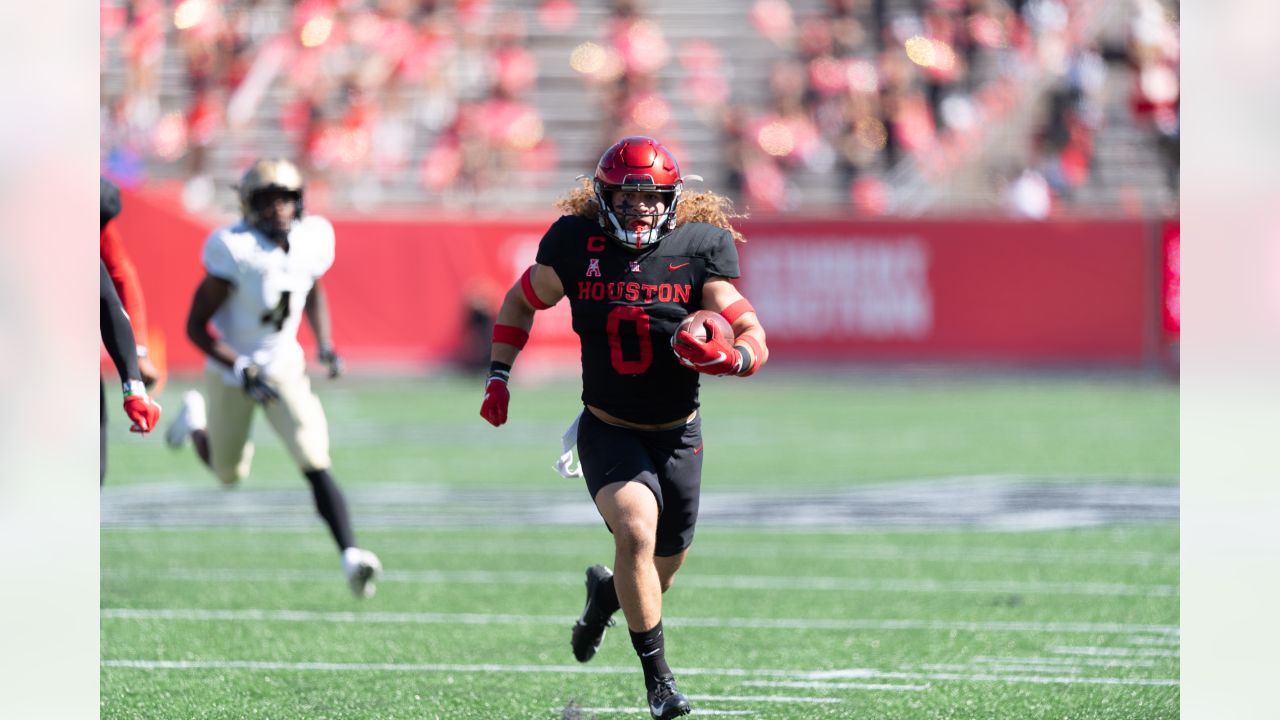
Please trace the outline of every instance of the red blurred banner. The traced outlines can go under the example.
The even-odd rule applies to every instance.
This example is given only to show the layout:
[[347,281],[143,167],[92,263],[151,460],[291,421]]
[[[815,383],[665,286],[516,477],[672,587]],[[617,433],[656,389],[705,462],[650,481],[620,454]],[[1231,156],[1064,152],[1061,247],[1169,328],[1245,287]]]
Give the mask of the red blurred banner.
[[841,222],[760,222],[744,228],[750,240],[742,249],[744,276],[741,287],[759,310],[775,356],[833,360],[884,359],[1034,363],[1141,363],[1145,358],[1156,289],[1156,275],[1145,224],[1138,221],[1062,221],[1042,222],[955,220],[863,223]]
[[[1150,226],[1140,220],[1031,222],[992,220],[875,222],[790,220],[744,221],[747,244],[740,246],[744,275],[740,285],[764,321],[774,361],[852,362],[875,360],[1033,364],[1138,365],[1153,362],[1153,342],[1161,324],[1161,269]],[[466,319],[472,303],[494,311],[508,287],[533,260],[538,241],[554,215],[540,218],[505,220],[415,218],[387,221],[333,218],[338,240],[336,263],[324,279],[331,303],[335,343],[356,369],[383,366],[432,367],[458,358],[469,351]],[[153,337],[166,345],[169,369],[191,371],[203,362],[183,331],[191,296],[201,276],[200,247],[215,223],[187,217],[173,193],[126,192],[118,227],[143,281]],[[527,369],[577,371],[577,343],[570,327],[566,302],[539,314],[521,364]]]
[[1161,269],[1162,283],[1162,316],[1163,328],[1169,337],[1176,338],[1180,333],[1180,223],[1175,220],[1162,224],[1162,265]]

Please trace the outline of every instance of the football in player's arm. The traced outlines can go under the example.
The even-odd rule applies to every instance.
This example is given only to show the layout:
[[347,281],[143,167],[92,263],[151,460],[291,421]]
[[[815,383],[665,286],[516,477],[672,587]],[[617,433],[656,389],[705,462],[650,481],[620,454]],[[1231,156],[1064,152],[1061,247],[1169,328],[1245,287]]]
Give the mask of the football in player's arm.
[[177,449],[190,437],[199,457],[225,485],[234,485],[248,477],[252,459],[251,421],[259,406],[310,485],[317,512],[327,524],[340,552],[342,566],[352,592],[358,597],[372,597],[381,565],[376,555],[357,546],[344,496],[331,475],[327,421],[320,400],[312,391],[297,333],[303,315],[309,320],[331,379],[342,373],[342,360],[334,349],[327,301],[320,279],[334,261],[335,231],[325,218],[303,214],[304,180],[295,165],[284,159],[262,159],[250,166],[239,187],[243,221],[215,230],[204,246],[202,260],[206,274],[195,291],[187,321],[187,336],[206,356],[206,398],[195,390],[187,392],[173,424],[166,432],[166,442]]
[[[491,367],[479,414],[495,427],[509,419],[511,369],[528,338],[536,312],[567,298],[581,349],[584,408],[565,440],[576,440],[582,477],[615,543],[614,570],[595,564],[586,573],[587,603],[572,630],[571,647],[579,662],[592,659],[617,609],[622,609],[644,676],[652,718],[671,718],[689,713],[688,699],[678,690],[666,658],[661,614],[663,593],[669,588],[691,545],[696,523],[703,453],[698,391],[701,374],[751,376],[768,360],[765,332],[753,308],[731,281],[739,276],[736,242],[743,240],[728,220],[733,217],[728,200],[711,192],[685,193],[679,167],[671,153],[651,137],[626,137],[603,153],[593,179],[559,202],[564,214],[543,236],[535,262],[506,293],[492,333]],[[735,338],[713,329],[704,339],[686,331],[675,337],[682,320],[699,309],[720,312],[731,324]],[[571,473],[568,449],[559,467]]]

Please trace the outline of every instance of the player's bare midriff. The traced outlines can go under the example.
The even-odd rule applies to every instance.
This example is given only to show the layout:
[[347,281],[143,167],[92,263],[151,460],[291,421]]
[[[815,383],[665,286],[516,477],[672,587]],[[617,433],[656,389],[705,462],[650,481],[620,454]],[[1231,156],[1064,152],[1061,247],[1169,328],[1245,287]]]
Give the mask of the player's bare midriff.
[[649,424],[635,423],[618,418],[597,407],[587,404],[586,408],[596,417],[606,423],[629,429],[648,431],[657,431],[668,430],[683,426],[693,421],[697,416],[696,410],[686,417],[663,423]]

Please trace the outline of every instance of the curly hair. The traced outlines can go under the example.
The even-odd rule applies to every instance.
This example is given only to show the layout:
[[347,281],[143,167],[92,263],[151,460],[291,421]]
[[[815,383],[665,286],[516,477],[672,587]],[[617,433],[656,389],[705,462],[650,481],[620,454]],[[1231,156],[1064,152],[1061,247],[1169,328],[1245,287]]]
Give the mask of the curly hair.
[[[742,233],[732,226],[731,219],[748,217],[733,210],[732,200],[710,191],[683,192],[677,207],[677,224],[700,222],[717,226],[729,231],[736,242],[747,242]],[[578,216],[594,220],[598,219],[598,207],[590,178],[583,177],[579,182],[579,187],[560,197],[554,204],[565,214]]]

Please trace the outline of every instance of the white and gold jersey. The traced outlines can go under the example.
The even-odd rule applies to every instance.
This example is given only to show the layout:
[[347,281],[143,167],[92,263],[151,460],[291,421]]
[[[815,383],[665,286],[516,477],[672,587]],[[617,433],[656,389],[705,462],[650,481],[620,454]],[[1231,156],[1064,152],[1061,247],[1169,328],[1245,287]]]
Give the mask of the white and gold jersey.
[[[207,273],[231,283],[233,288],[227,300],[212,317],[212,323],[222,339],[239,354],[247,356],[270,375],[303,370],[305,366],[302,349],[296,338],[307,297],[317,279],[326,272],[334,260],[335,238],[331,224],[320,216],[307,216],[294,223],[290,231],[288,252],[255,229],[243,223],[223,227],[214,231],[205,243],[201,260]],[[235,382],[229,370],[211,359],[207,367],[224,371],[231,383]]]

